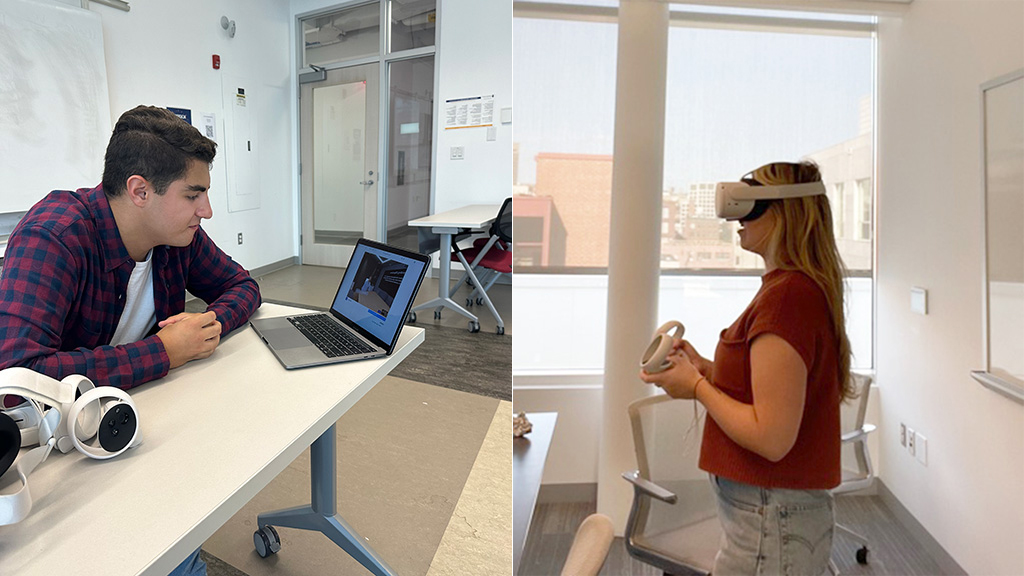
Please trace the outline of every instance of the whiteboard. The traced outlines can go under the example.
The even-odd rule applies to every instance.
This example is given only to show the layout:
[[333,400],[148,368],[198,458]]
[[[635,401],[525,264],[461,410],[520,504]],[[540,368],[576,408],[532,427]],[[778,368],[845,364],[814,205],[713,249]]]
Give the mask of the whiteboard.
[[103,47],[101,20],[98,14],[78,8],[35,0],[1,0],[0,5],[0,182],[4,183],[0,196],[0,213],[26,211],[51,190],[93,187],[101,182],[105,148],[111,132],[109,101]]

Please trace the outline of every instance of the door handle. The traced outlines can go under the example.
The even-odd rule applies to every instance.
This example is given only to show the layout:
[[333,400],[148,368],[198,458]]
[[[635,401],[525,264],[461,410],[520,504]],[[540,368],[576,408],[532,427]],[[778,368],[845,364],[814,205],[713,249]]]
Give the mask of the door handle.
[[369,180],[360,182],[361,185],[371,185],[375,182],[371,179]]

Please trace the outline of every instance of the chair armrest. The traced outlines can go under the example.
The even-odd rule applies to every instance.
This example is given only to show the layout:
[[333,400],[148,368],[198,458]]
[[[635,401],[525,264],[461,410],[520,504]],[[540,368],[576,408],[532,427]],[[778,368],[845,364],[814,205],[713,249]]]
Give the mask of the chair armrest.
[[635,470],[630,472],[623,472],[622,477],[633,484],[635,491],[639,491],[670,504],[675,504],[677,500],[677,495],[654,483],[641,477],[638,471]]
[[871,424],[864,424],[860,429],[849,432],[841,436],[841,443],[848,443],[858,441],[865,439],[867,435],[876,429],[875,425]]

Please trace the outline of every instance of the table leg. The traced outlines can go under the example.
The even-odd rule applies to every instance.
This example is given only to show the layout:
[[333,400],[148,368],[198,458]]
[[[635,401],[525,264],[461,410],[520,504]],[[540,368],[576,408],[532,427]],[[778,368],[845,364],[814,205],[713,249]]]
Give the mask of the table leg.
[[441,238],[439,257],[440,272],[438,297],[412,308],[412,312],[428,309],[435,309],[435,314],[439,315],[444,308],[449,308],[466,317],[472,322],[478,322],[478,317],[473,314],[455,302],[449,296],[452,236],[455,232],[449,231],[441,232],[435,229],[434,231],[439,233]]
[[377,554],[336,512],[336,444],[335,425],[333,425],[312,443],[310,454],[311,470],[311,505],[297,507],[259,514],[257,518],[259,529],[268,526],[293,528],[321,532],[329,538],[372,573],[378,576],[393,576],[394,572]]

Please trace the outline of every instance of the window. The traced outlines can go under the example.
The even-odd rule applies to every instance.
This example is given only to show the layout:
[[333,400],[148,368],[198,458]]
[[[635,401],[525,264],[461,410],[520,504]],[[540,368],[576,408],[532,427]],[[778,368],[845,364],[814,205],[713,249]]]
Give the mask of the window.
[[[739,246],[735,224],[716,217],[714,183],[735,180],[768,161],[811,159],[820,166],[832,206],[837,245],[852,275],[847,300],[856,367],[871,367],[872,270],[870,220],[872,206],[874,50],[873,23],[863,18],[673,5],[668,44],[664,173],[661,222],[661,287],[659,318],[686,318],[688,335],[706,339],[704,350],[712,354],[719,331],[736,318],[756,291],[764,261]],[[599,370],[603,368],[604,316],[584,306],[586,302],[606,302],[611,189],[617,37],[615,8],[594,2],[583,11],[563,4],[560,18],[549,7],[536,16],[525,1],[514,3],[514,57],[516,124],[514,128],[514,160],[516,232],[528,206],[546,205],[545,219],[560,225],[558,234],[543,237],[541,251],[559,252],[560,259],[517,259],[514,299],[535,304],[517,307],[516,313],[538,318],[518,322],[521,341],[513,355],[513,373],[537,370]],[[569,355],[551,340],[550,320],[553,316],[574,327],[566,337],[579,337],[579,354]],[[791,26],[795,19],[814,26]],[[558,303],[549,297],[558,288]],[[695,26],[693,12],[702,12]]]
[[831,187],[832,193],[830,197],[830,201],[833,217],[833,224],[834,232],[837,238],[846,238],[850,235],[844,229],[844,223],[847,221],[843,214],[844,206],[844,182],[834,182]]
[[858,227],[857,225],[858,234],[857,239],[871,241],[871,214],[872,210],[871,191],[871,184],[869,179],[861,179],[856,182],[857,187]]

